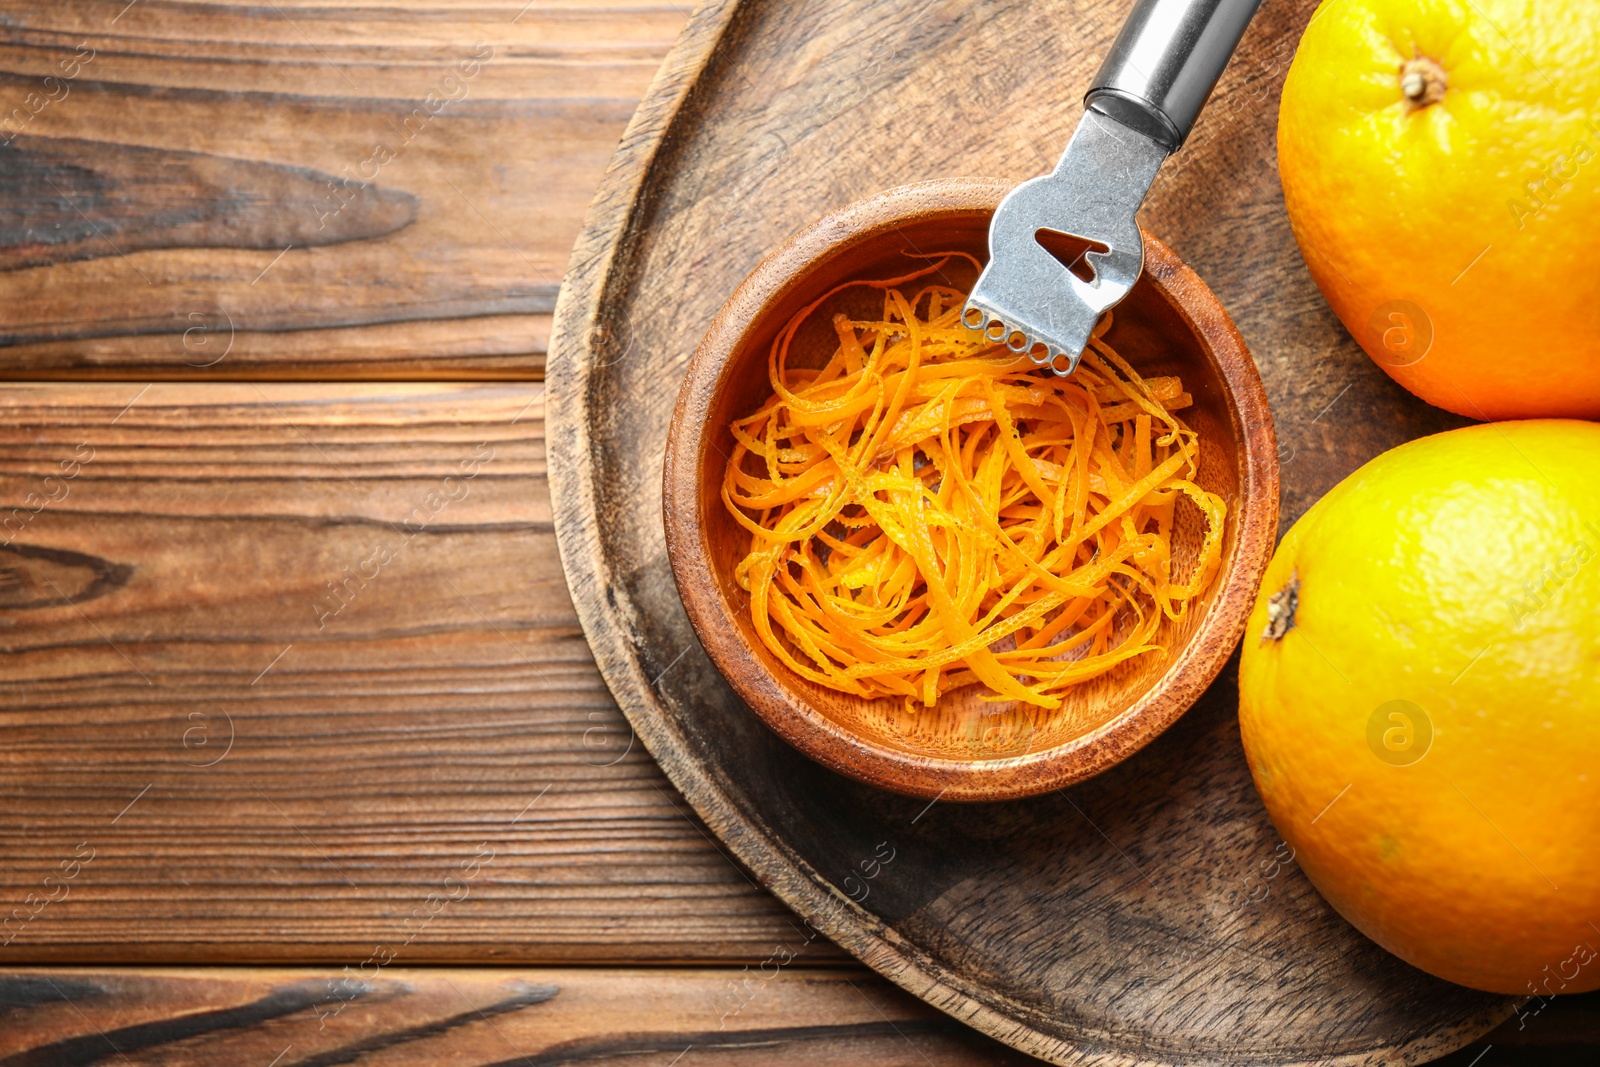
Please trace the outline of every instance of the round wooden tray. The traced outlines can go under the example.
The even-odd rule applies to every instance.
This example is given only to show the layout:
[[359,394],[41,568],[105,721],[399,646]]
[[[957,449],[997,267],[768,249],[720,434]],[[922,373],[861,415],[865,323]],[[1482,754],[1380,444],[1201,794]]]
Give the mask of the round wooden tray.
[[[820,931],[911,992],[1013,1046],[1060,1064],[1364,1064],[1421,1062],[1464,1044],[1510,1013],[1512,1000],[1443,983],[1411,968],[1356,933],[1317,896],[1276,835],[1251,785],[1238,737],[1234,663],[1176,726],[1129,761],[1088,782],[1048,796],[1002,804],[960,805],[903,798],[833,775],[784,744],[739,701],[700,650],[678,598],[665,554],[661,512],[662,455],[677,388],[690,355],[722,302],[766,252],[815,216],[881,189],[925,178],[981,173],[1019,180],[1050,168],[1080,112],[1063,102],[1085,84],[1116,30],[1124,5],[1101,0],[1078,4],[728,0],[700,7],[624,137],[574,252],[556,314],[549,364],[550,475],[563,562],[588,638],[609,686],[643,741],[707,823],[769,888]],[[1188,146],[1161,175],[1140,221],[1200,273],[1233,314],[1261,369],[1278,424],[1285,524],[1360,462],[1401,441],[1456,424],[1395,388],[1342,331],[1310,281],[1283,213],[1272,150],[1278,87],[1313,3],[1303,0],[1263,9]]]

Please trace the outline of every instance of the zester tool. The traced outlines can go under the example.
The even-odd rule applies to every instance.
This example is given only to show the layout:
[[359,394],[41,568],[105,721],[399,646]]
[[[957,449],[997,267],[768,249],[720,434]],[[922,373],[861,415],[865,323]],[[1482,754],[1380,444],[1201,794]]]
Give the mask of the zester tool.
[[1053,172],[1021,183],[1006,196],[994,214],[989,231],[990,258],[962,312],[967,325],[1065,376],[1075,369],[1098,318],[1127,294],[1143,269],[1143,247],[1135,215],[1164,159],[1181,147],[1261,0],[1137,0],[1085,96],[1085,113]]

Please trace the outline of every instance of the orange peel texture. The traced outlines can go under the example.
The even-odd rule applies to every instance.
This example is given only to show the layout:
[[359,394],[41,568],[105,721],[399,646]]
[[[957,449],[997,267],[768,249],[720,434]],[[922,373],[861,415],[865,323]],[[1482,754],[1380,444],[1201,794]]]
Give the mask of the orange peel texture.
[[[1199,437],[1171,412],[1193,402],[1177,377],[1142,378],[1102,339],[1111,317],[1103,318],[1076,372],[1060,378],[960,322],[965,292],[929,281],[951,257],[904,277],[846,283],[800,311],[776,337],[768,359],[773,396],[757,411],[731,423],[734,446],[722,485],[723,503],[750,535],[749,552],[735,568],[761,642],[795,673],[833,690],[866,698],[896,697],[929,706],[954,688],[982,684],[989,698],[1058,709],[1064,690],[1137,657],[1164,654],[1160,621],[1179,618],[1217,573],[1227,506],[1196,483]],[[790,347],[798,329],[830,296],[857,285],[883,291],[882,317],[868,322],[835,315],[838,346],[821,370],[790,366]],[[1202,513],[1207,530],[1187,577],[1174,577],[1171,544],[1175,508],[1186,496]]]

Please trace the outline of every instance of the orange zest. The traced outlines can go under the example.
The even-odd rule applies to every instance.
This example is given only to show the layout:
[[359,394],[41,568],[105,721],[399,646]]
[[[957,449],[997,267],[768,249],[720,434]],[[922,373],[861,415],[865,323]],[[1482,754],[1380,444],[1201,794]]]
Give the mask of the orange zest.
[[[866,698],[895,697],[929,706],[954,688],[983,684],[992,698],[1057,709],[1064,690],[1142,655],[1164,655],[1162,619],[1178,620],[1218,570],[1226,504],[1197,484],[1199,436],[1171,412],[1193,402],[1177,377],[1142,378],[1101,338],[1111,319],[1103,319],[1074,374],[1061,378],[959,322],[965,292],[926,280],[950,257],[900,278],[846,283],[800,311],[775,338],[768,360],[773,395],[759,410],[730,424],[735,443],[721,488],[725,505],[751,536],[749,552],[735,568],[761,642],[795,673],[832,689]],[[834,294],[858,285],[883,291],[883,316],[870,322],[834,315],[838,346],[821,370],[789,366],[790,344],[806,319]],[[1206,530],[1185,578],[1175,578],[1172,546],[1175,512],[1183,498],[1197,507]]]

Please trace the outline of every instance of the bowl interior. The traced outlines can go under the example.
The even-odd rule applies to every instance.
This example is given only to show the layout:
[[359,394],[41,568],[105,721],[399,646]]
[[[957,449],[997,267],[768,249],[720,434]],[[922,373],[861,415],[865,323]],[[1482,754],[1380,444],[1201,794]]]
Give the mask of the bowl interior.
[[[843,281],[892,277],[925,266],[931,253],[960,251],[986,262],[989,209],[946,213],[851,236],[810,261],[748,321],[733,325],[741,331],[709,401],[698,460],[698,517],[703,545],[723,599],[721,615],[737,630],[740,644],[764,667],[793,708],[811,712],[855,740],[886,754],[967,764],[1041,754],[1079,743],[1132,712],[1167,672],[1174,669],[1227,580],[1237,548],[1242,426],[1217,360],[1172,291],[1153,277],[1152,267],[1177,261],[1161,244],[1146,241],[1146,273],[1116,310],[1106,339],[1142,376],[1179,375],[1195,403],[1178,413],[1201,437],[1198,484],[1231,502],[1217,578],[1178,621],[1165,621],[1159,638],[1170,651],[1142,656],[1068,691],[1061,709],[1045,710],[1020,703],[986,700],[983,686],[951,691],[932,708],[906,709],[899,699],[866,700],[833,691],[793,674],[759,639],[733,576],[736,563],[749,551],[750,537],[727,512],[719,492],[733,440],[728,423],[755,410],[771,396],[767,356],[775,335],[801,308]],[[791,365],[822,366],[838,344],[830,323],[835,310],[868,319],[881,315],[881,293],[858,287],[836,295],[813,312],[790,346]],[[1172,540],[1175,577],[1189,574],[1206,527],[1201,512],[1186,499],[1180,503]],[[945,282],[966,291],[976,279],[971,265],[954,259],[945,269]],[[735,676],[742,695],[770,717]]]

